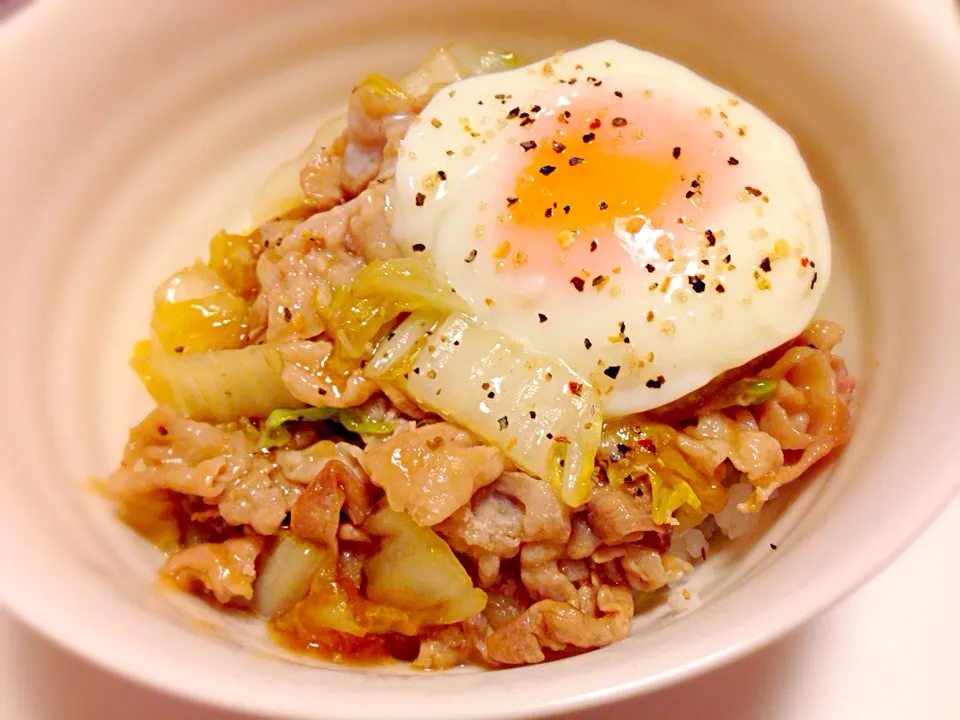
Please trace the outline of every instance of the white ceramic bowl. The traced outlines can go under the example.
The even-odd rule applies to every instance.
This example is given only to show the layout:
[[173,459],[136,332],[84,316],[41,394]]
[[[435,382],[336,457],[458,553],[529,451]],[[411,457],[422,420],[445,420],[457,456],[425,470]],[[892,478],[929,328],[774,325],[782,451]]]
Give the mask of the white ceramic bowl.
[[[435,718],[552,714],[654,689],[727,661],[795,627],[864,582],[918,534],[957,488],[958,321],[956,172],[960,158],[960,43],[935,43],[906,18],[907,4],[894,1],[859,2],[650,0],[626,3],[615,0],[445,2],[428,0],[276,3],[271,0],[131,3],[120,0],[38,0],[0,28],[0,213],[3,249],[0,456],[3,496],[0,506],[0,594],[10,609],[33,627],[105,667],[156,687],[212,703],[281,716]],[[366,71],[405,72],[433,47],[453,39],[493,41],[533,56],[611,36],[679,60],[759,105],[795,135],[823,191],[836,246],[836,271],[823,311],[849,328],[842,350],[859,379],[857,434],[840,459],[794,497],[795,502],[752,544],[711,559],[695,577],[706,604],[688,616],[640,621],[631,638],[617,645],[552,664],[493,673],[472,671],[427,675],[304,665],[280,660],[256,623],[224,618],[192,598],[162,592],[152,580],[159,556],[115,521],[84,483],[117,461],[126,429],[149,405],[126,361],[132,344],[147,326],[152,287],[165,275],[203,251],[207,237],[223,225],[244,225],[247,202],[268,171],[307,141],[316,123]],[[929,587],[930,578],[918,578],[917,601]]]

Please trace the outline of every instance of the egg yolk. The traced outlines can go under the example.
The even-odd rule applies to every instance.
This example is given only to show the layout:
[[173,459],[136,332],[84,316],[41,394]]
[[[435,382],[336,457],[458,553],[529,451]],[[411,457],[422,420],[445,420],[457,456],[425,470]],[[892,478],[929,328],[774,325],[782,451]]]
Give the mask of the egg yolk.
[[709,227],[712,198],[724,203],[735,199],[726,171],[737,142],[722,136],[698,108],[658,99],[652,93],[639,91],[617,95],[605,89],[586,88],[539,99],[534,120],[521,126],[502,176],[508,181],[505,213],[500,211],[498,232],[490,235],[503,256],[501,270],[532,273],[568,282],[572,271],[586,275],[648,273],[682,255],[697,263],[706,258],[696,254],[712,245]]
[[515,209],[510,213],[514,226],[547,232],[576,231],[597,226],[612,227],[616,218],[640,216],[649,218],[660,210],[663,202],[673,191],[679,177],[676,169],[663,159],[632,151],[632,131],[619,129],[627,126],[627,119],[617,116],[614,123],[595,120],[560,129],[546,142],[542,141],[529,153],[529,159],[515,186]]

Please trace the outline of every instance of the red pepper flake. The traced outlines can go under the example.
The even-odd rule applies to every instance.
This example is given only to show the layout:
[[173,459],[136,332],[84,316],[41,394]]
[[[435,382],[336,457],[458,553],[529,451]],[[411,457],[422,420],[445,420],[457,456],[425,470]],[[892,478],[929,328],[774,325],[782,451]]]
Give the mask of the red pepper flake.
[[552,141],[552,147],[555,152],[559,154],[564,152],[566,148],[565,145],[556,141]]
[[724,258],[724,262],[728,264],[730,263],[732,259],[732,255],[730,254],[729,254]]
[[599,119],[595,119],[590,123],[589,127],[591,130],[595,130],[600,128],[601,126],[601,122]]
[[617,365],[608,367],[602,372],[607,376],[612,379],[616,379],[620,371],[621,367]]
[[542,109],[540,105],[534,105],[532,106],[531,107],[530,112],[535,113],[539,113]]
[[553,215],[553,208],[547,208],[545,211],[544,216],[547,218],[551,218]]
[[565,205],[563,208],[564,215],[565,214],[569,214],[571,207],[570,205]]
[[816,268],[816,264],[814,261],[810,261],[810,267],[812,268]]
[[584,158],[574,156],[576,157],[570,157],[569,164],[571,166],[575,166],[585,162]]
[[417,193],[415,197],[415,202],[417,207],[423,206],[425,201],[426,197],[423,193]]
[[591,241],[590,246],[590,252],[595,252],[598,247],[598,243],[595,239]]
[[548,318],[545,314],[541,313],[538,313],[539,322],[542,323],[547,322]]
[[578,292],[583,292],[585,286],[585,282],[583,278],[578,276],[571,278],[570,283],[576,288]]
[[519,197],[507,197],[506,200],[508,207],[513,205],[519,201]]
[[520,126],[521,127],[525,127],[529,125],[534,123],[535,121],[534,119],[530,117],[526,117],[521,121]]
[[178,353],[183,353],[185,349],[183,345],[179,345],[174,348],[174,352],[180,354]]
[[646,270],[650,273],[653,273],[656,269],[654,265],[653,265],[649,263],[645,265]]
[[814,271],[814,274],[810,284],[810,290],[814,289],[814,287],[817,281],[818,277],[818,273]]
[[288,307],[283,307],[282,313],[285,321],[289,323],[292,319],[292,310]]
[[517,117],[518,116],[520,112],[520,108],[518,107],[514,107],[508,112],[507,117],[508,119],[512,119]]
[[692,198],[695,194],[693,190],[688,190],[685,194],[685,198],[688,199]]
[[647,387],[653,389],[657,389],[661,388],[665,381],[664,375],[660,375],[655,379],[647,380],[646,385]]
[[626,322],[620,321],[618,325],[620,333],[622,334],[624,333],[626,328],[625,323]]
[[551,165],[545,165],[540,168],[539,172],[544,176],[548,176],[553,173],[556,169],[556,167]]
[[164,426],[160,424],[157,428],[157,431],[160,436],[167,436],[169,433],[168,429]]
[[605,210],[608,208],[608,204],[604,201],[600,201],[602,202],[599,202],[598,206],[600,210]]
[[765,272],[770,272],[772,268],[771,267],[771,262],[769,257],[764,257],[760,264],[760,268]]
[[725,288],[722,283],[717,282],[716,289],[715,287],[717,293],[722,294],[725,292]]
[[425,245],[421,243],[417,243],[412,246],[413,251],[416,252],[423,252],[425,249]]
[[612,119],[612,125],[615,127],[621,127],[626,126],[628,122],[625,117],[618,116]]
[[531,410],[530,412],[529,410],[529,417],[532,419],[536,419],[537,415],[536,412]]
[[770,543],[770,547],[772,550],[776,550],[778,549],[778,545],[773,543]]
[[582,387],[583,387],[582,383],[571,381],[568,384],[568,388],[573,395],[578,397],[581,395]]
[[802,257],[801,260],[801,266],[803,267],[807,267],[809,263],[809,259],[806,257]]
[[441,170],[436,173],[438,177],[441,181],[445,181],[447,178],[445,171]]
[[762,195],[762,191],[756,188],[749,186],[745,186],[745,191],[754,197],[758,197]]
[[705,237],[710,247],[714,247],[716,243],[716,239],[714,233],[709,228],[705,232]]
[[681,147],[677,146],[678,147],[674,147],[672,151],[672,155],[674,159],[679,159],[681,155]]
[[735,166],[739,164],[739,162],[735,157],[731,156],[728,160],[728,165]]
[[507,416],[503,416],[498,419],[498,424],[501,431],[505,429],[509,426],[509,421]]
[[525,152],[535,149],[537,147],[537,143],[532,140],[524,141],[518,144],[523,148]]
[[588,339],[590,338],[584,338],[584,345],[587,350],[589,350],[592,346],[592,342]]
[[646,318],[647,322],[652,322],[655,318],[655,314],[652,310],[647,312]]
[[619,98],[621,98],[623,97],[623,93],[622,92],[618,90],[619,91],[614,91],[614,95]]
[[592,132],[585,134],[581,137],[584,143],[588,143],[592,142],[595,138],[595,133]]

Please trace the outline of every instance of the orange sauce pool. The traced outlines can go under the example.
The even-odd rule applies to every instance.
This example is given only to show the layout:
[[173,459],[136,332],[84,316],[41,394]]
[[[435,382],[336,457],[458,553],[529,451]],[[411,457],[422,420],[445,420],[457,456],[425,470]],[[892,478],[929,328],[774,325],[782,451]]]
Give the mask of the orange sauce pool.
[[306,636],[281,630],[273,621],[268,626],[271,637],[280,646],[297,653],[302,653],[323,661],[358,667],[367,667],[390,664],[399,662],[408,663],[416,659],[419,652],[419,638],[397,634],[372,634],[360,637],[334,631],[315,631]]

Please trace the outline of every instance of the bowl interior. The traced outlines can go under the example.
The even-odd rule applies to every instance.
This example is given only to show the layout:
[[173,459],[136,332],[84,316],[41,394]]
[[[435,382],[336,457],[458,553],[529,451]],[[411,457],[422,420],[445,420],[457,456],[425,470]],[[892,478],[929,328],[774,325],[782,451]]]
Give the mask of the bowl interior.
[[[67,645],[128,674],[197,697],[270,713],[363,716],[389,706],[396,716],[443,717],[445,704],[458,697],[477,717],[560,708],[661,685],[782,633],[863,581],[920,529],[956,486],[942,433],[958,421],[945,411],[958,392],[947,379],[946,357],[955,349],[956,306],[930,258],[950,257],[945,228],[957,228],[957,215],[923,188],[947,187],[948,157],[960,157],[956,127],[957,69],[902,29],[893,6],[876,3],[874,23],[862,25],[852,1],[828,10],[802,2],[764,3],[737,0],[715,7],[691,0],[623,4],[611,1],[449,3],[324,2],[155,4],[148,8],[96,0],[79,9],[62,0],[42,0],[13,20],[0,39],[0,59],[17,58],[24,72],[0,81],[0,101],[12,110],[0,119],[0,145],[4,152],[2,212],[11,280],[0,287],[3,300],[4,371],[2,557],[11,579],[0,593],[27,620]],[[703,608],[679,618],[660,611],[637,622],[632,637],[615,646],[555,664],[492,674],[471,672],[412,678],[396,667],[366,671],[285,663],[258,623],[223,616],[192,598],[163,591],[153,582],[160,555],[117,522],[87,483],[117,462],[127,428],[146,412],[150,402],[126,362],[132,345],[147,329],[153,287],[205,249],[208,237],[221,227],[245,227],[250,198],[272,168],[304,146],[320,120],[343,102],[355,81],[371,70],[398,75],[417,65],[430,49],[455,39],[513,48],[532,58],[610,36],[677,60],[758,105],[794,135],[822,190],[834,240],[835,270],[821,313],[847,327],[841,351],[858,380],[858,431],[839,460],[783,499],[755,536],[710,559],[690,580],[706,601]],[[375,696],[362,691],[368,672],[383,674]],[[905,467],[925,490],[903,492]],[[925,148],[929,137],[944,138],[947,148]]]

